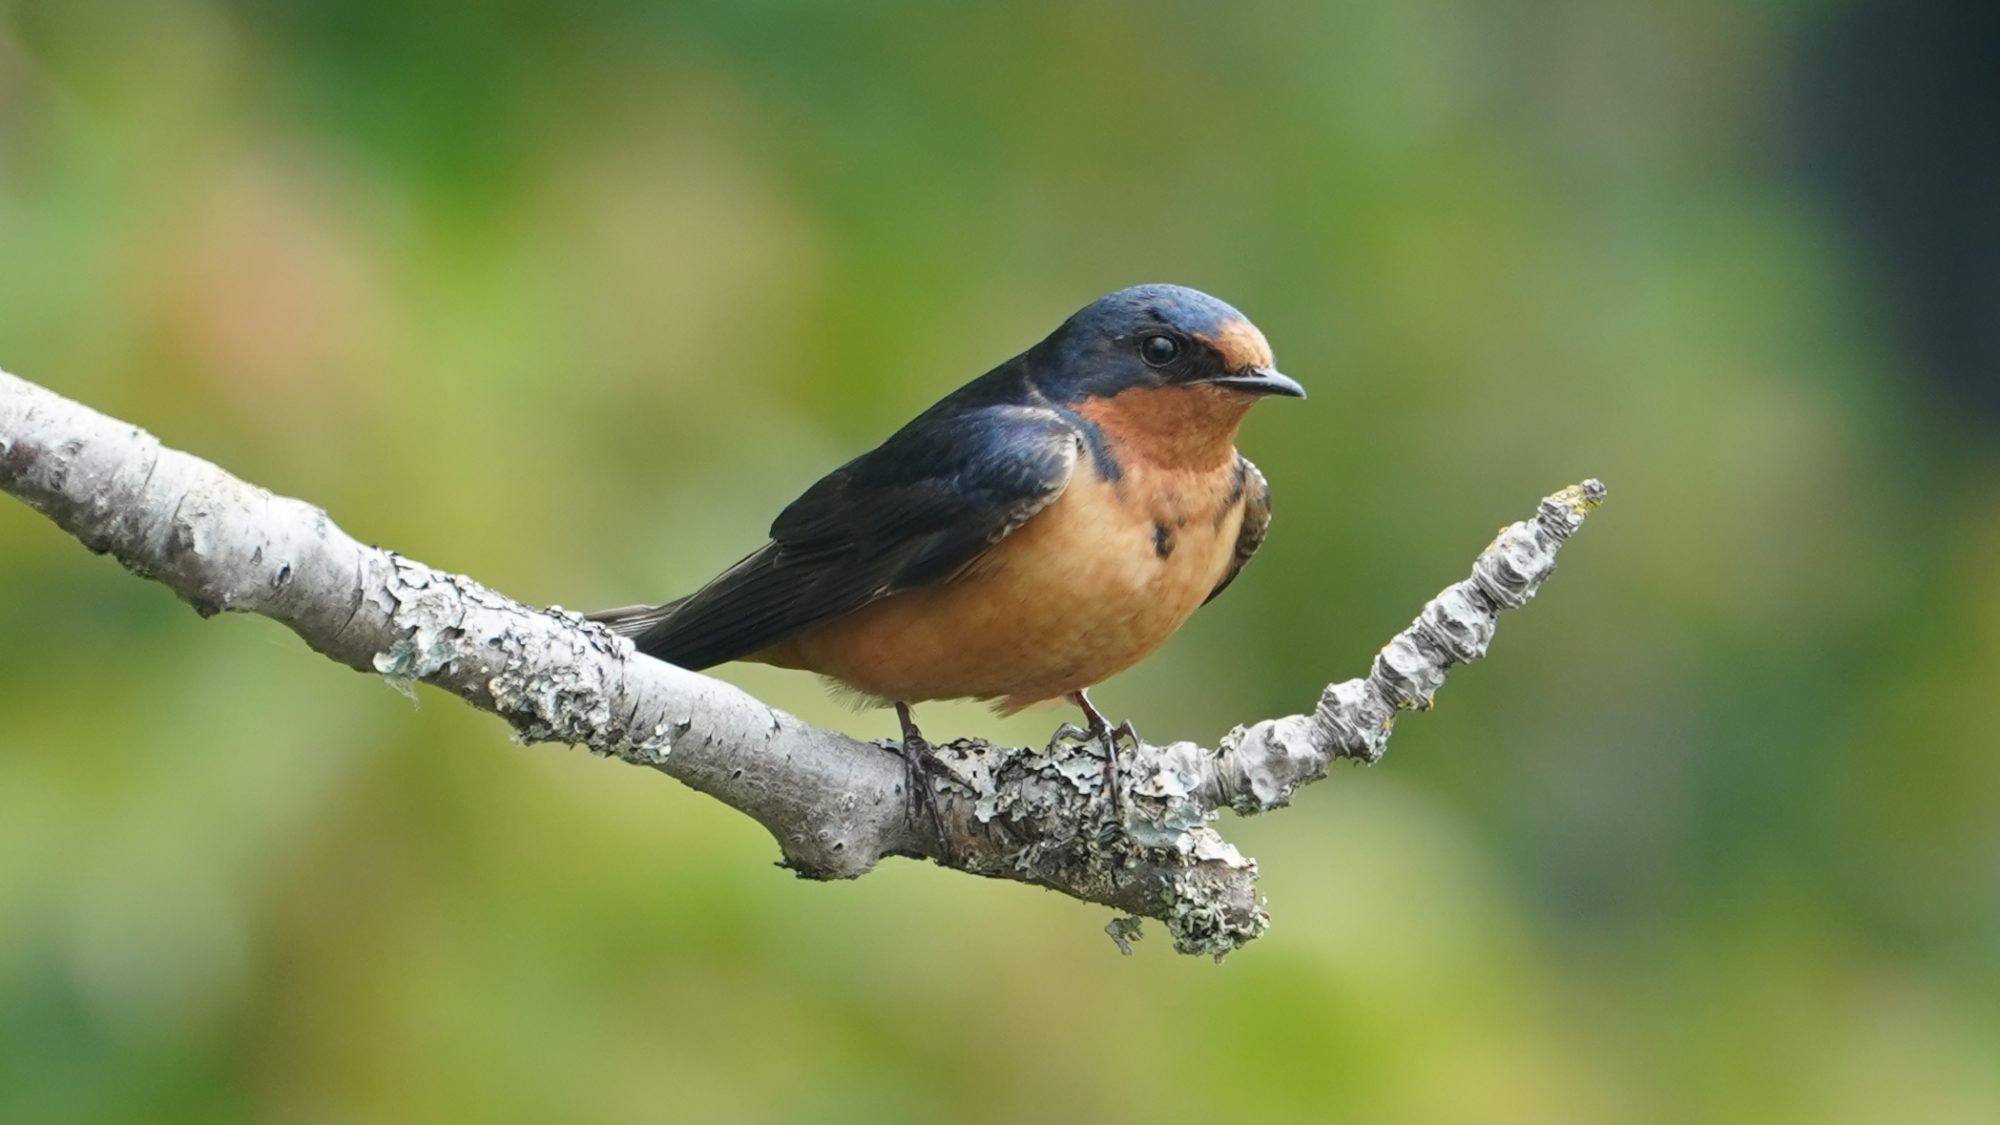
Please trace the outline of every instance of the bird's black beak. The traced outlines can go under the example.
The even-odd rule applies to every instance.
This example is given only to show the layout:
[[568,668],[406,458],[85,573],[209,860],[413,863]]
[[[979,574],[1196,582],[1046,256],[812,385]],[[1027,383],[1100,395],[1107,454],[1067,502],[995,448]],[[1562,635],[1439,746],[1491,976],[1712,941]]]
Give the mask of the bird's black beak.
[[1213,384],[1256,395],[1278,395],[1303,399],[1307,397],[1305,388],[1296,381],[1272,368],[1264,367],[1252,367],[1210,380]]

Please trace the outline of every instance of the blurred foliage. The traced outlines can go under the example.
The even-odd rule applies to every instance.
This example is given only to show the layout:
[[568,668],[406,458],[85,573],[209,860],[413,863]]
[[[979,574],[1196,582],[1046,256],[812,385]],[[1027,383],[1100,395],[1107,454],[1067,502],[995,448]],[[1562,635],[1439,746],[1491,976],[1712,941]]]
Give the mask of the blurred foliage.
[[[1153,738],[1216,738],[1231,722],[1305,707],[1325,680],[1345,677],[1541,493],[1594,473],[1613,493],[1541,601],[1400,734],[1387,763],[1319,786],[1283,815],[1225,826],[1263,865],[1276,929],[1223,968],[1171,956],[1158,937],[1119,959],[1094,908],[896,861],[852,886],[792,881],[754,825],[663,778],[560,750],[515,748],[492,719],[333,669],[267,621],[197,619],[10,502],[0,514],[0,1119],[11,1121],[1008,1121],[1037,1119],[1684,1122],[2000,1120],[2000,445],[1923,367],[1847,224],[1801,158],[1792,75],[1842,5],[1795,3],[926,4],[21,0],[0,10],[0,363],[272,488],[321,502],[352,532],[530,599],[586,608],[681,593],[758,542],[771,514],[811,479],[1109,288],[1164,279],[1212,290],[1256,317],[1313,399],[1260,408],[1243,441],[1277,486],[1275,535],[1245,579],[1166,650],[1099,696]],[[722,674],[810,720],[880,737],[890,718],[842,711],[808,676],[735,666]],[[937,707],[928,729],[1035,740],[1059,719]]]

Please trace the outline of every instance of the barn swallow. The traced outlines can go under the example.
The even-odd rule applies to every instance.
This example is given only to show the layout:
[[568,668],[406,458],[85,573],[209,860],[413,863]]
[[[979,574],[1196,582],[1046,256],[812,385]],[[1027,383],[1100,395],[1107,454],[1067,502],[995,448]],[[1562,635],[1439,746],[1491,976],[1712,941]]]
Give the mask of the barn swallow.
[[1087,697],[1087,689],[1152,654],[1201,606],[1228,587],[1265,539],[1271,508],[1266,478],[1233,445],[1245,413],[1263,396],[1305,397],[1302,386],[1277,370],[1264,335],[1234,308],[1204,293],[1173,285],[1146,285],[1114,292],[1082,308],[1040,343],[946,396],[877,446],[816,482],[776,517],[767,543],[686,598],[593,614],[648,655],[695,671],[739,659],[815,672],[865,701],[896,707],[915,802],[928,749],[910,714],[916,702],[966,698],[991,702],[1002,714],[1063,697],[1075,703],[1115,764],[1114,731]]

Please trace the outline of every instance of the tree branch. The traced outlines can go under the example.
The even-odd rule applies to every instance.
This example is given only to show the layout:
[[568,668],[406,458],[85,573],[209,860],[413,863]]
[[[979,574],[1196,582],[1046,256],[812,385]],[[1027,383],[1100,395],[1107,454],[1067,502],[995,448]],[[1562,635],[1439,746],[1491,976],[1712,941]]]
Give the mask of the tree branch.
[[[945,831],[907,818],[903,762],[892,749],[810,726],[722,682],[635,654],[629,643],[561,608],[533,609],[458,576],[355,541],[316,507],[254,487],[137,429],[0,371],[0,488],[27,502],[94,551],[111,554],[134,573],[163,583],[203,615],[248,611],[281,621],[316,651],[351,668],[434,685],[507,720],[524,741],[561,741],[662,771],[756,819],[776,837],[787,866],[808,879],[856,878],[889,854],[925,858],[973,873],[1026,882],[1166,923],[1178,950],[1222,956],[1261,934],[1269,923],[1255,890],[1256,867],[1211,827],[1220,807],[1247,814],[1280,807],[1340,757],[1372,763],[1382,755],[1397,711],[1427,708],[1451,665],[1484,656],[1499,611],[1524,605],[1554,568],[1554,553],[1605,495],[1594,480],[1545,498],[1535,519],[1511,525],[1476,560],[1471,577],[1448,588],[1378,654],[1368,676],[1327,687],[1313,712],[1235,728],[1214,752],[1187,742],[1119,748],[1120,792],[1108,792],[1101,747],[1061,738],[1038,750],[964,741],[939,748],[946,769],[934,780]],[[1120,918],[1108,928],[1121,947],[1137,932],[1135,919]]]

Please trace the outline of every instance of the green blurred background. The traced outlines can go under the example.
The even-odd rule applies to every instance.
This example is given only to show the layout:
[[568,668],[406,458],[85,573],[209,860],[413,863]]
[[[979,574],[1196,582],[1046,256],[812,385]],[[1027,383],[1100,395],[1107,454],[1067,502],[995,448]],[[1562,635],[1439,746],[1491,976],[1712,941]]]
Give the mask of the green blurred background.
[[[1149,941],[1120,959],[1095,907],[895,860],[853,885],[794,881],[755,825],[662,777],[555,747],[518,748],[494,719],[330,667],[269,621],[197,618],[9,500],[0,519],[0,1120],[189,1122],[1187,1120],[1411,1122],[2000,1121],[2000,301],[1993,72],[1970,63],[1994,22],[1968,4],[1747,3],[931,4],[0,0],[0,366],[143,426],[266,487],[315,500],[355,534],[534,601],[584,608],[679,594],[750,548],[797,489],[1105,290],[1160,279],[1207,288],[1250,313],[1314,397],[1258,410],[1242,441],[1277,486],[1275,535],[1243,582],[1099,700],[1155,738],[1214,739],[1234,722],[1308,707],[1323,682],[1348,677],[1503,525],[1557,486],[1598,474],[1613,500],[1564,554],[1564,571],[1370,771],[1343,771],[1279,815],[1222,826],[1262,863],[1274,931],[1220,968]],[[732,666],[721,675],[810,720],[882,737],[891,717],[845,712],[804,675]],[[1060,714],[996,720],[968,706],[928,711],[932,733],[1042,739]]]

